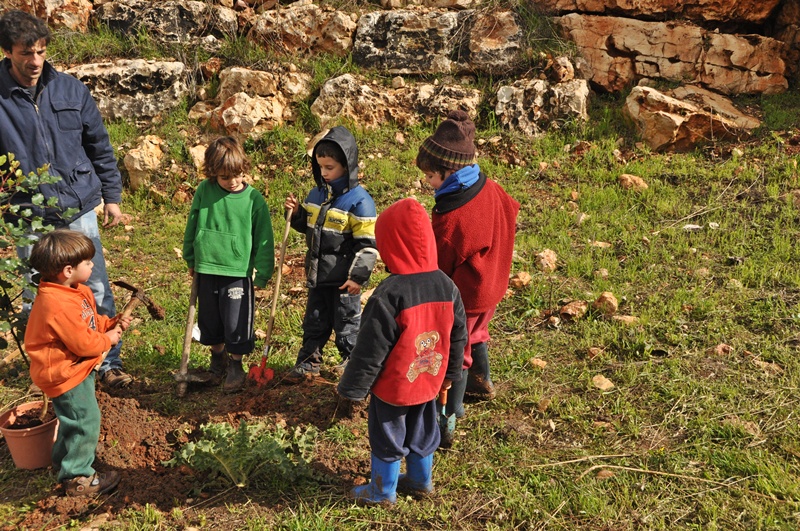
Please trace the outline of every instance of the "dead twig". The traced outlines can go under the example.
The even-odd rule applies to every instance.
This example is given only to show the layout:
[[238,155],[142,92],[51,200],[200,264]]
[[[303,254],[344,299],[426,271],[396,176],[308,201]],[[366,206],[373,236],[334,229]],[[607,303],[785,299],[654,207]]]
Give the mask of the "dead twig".
[[734,482],[728,483],[691,476],[625,466],[617,465],[595,465],[584,471],[575,481],[579,481],[594,470],[605,468],[623,470],[631,472],[647,474],[699,482],[714,485],[721,488],[736,488],[754,496],[769,500],[774,502],[789,503],[796,505],[799,502],[792,500],[784,500],[755,491],[740,487]]
[[[587,456],[570,460],[551,463],[547,463],[535,465],[532,465],[528,468],[539,468],[561,466],[561,465],[574,463],[593,460],[596,459],[605,459],[620,458],[631,457],[633,454],[612,454],[610,455],[597,455]],[[602,465],[596,465],[599,466],[604,466]]]

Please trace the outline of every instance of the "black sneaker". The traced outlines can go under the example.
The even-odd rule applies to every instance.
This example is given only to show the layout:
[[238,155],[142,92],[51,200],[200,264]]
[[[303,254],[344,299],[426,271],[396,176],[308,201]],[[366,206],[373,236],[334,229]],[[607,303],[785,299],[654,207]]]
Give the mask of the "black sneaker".
[[319,367],[311,367],[300,365],[296,365],[282,380],[283,383],[291,385],[301,383],[307,380],[310,380],[319,375],[320,371]]
[[67,496],[80,496],[93,497],[107,492],[117,487],[120,482],[120,477],[118,473],[114,471],[110,471],[105,473],[96,473],[92,476],[86,477],[85,476],[73,478],[64,482],[65,491]]
[[118,368],[114,368],[103,373],[100,379],[101,383],[106,387],[110,389],[115,389],[127,387],[129,385],[133,382],[133,377]]

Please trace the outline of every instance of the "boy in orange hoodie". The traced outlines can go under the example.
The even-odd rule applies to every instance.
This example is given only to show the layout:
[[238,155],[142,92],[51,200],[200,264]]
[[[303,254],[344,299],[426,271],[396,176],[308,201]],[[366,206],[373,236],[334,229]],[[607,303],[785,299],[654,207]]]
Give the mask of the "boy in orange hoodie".
[[52,460],[68,496],[95,496],[115,488],[121,480],[116,472],[98,473],[92,468],[100,432],[100,410],[96,399],[94,373],[108,351],[120,341],[121,333],[130,325],[130,318],[108,318],[98,313],[92,291],[84,284],[91,274],[95,249],[91,239],[79,232],[68,230],[57,230],[45,235],[34,244],[29,263],[42,275],[25,334],[25,345],[30,357],[30,372],[33,382],[51,399],[59,424],[57,439],[53,447]]

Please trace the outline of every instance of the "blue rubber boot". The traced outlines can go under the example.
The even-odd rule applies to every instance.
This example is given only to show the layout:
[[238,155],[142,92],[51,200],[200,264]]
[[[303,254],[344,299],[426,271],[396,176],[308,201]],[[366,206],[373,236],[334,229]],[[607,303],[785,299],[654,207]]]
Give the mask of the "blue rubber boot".
[[371,460],[371,480],[368,484],[356,487],[351,490],[350,495],[359,505],[375,505],[380,504],[391,505],[396,502],[396,491],[400,468],[400,460],[389,462],[382,461],[372,453]]
[[434,490],[432,479],[433,453],[424,458],[418,454],[413,453],[409,453],[406,459],[406,463],[407,473],[399,475],[397,490],[402,493],[410,495],[416,498],[422,498],[431,494]]

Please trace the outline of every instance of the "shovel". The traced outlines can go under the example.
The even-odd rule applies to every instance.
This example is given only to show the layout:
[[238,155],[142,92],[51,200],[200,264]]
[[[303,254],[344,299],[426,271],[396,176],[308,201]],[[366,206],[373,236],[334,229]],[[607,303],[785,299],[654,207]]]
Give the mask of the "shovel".
[[186,328],[180,368],[174,379],[178,382],[177,391],[177,396],[182,398],[186,394],[189,381],[192,381],[192,376],[188,371],[188,365],[191,346],[198,289],[198,273],[193,276],[192,282]]
[[252,380],[260,387],[270,381],[274,376],[274,372],[271,368],[267,368],[266,364],[270,347],[270,343],[280,290],[284,260],[289,232],[291,227],[290,223],[292,214],[292,210],[287,210],[285,228],[281,245],[278,266],[277,277],[275,282],[273,298],[268,323],[265,340],[265,344],[260,364],[251,366],[248,373],[248,379]]
[[[438,417],[438,423],[440,431],[443,435],[443,442],[442,447],[448,447],[452,444],[452,440],[455,431],[456,419],[455,413],[449,416],[446,413],[446,409],[448,390],[446,389],[441,389],[437,399],[437,405],[441,406]],[[445,433],[447,437],[445,441]]]

